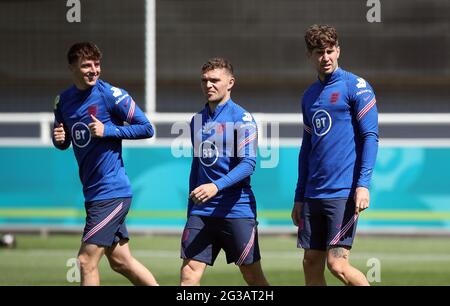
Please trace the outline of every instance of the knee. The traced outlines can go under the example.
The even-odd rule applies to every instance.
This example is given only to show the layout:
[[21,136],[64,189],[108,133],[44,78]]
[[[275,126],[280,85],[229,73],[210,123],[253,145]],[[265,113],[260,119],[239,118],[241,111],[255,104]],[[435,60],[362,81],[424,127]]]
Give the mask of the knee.
[[241,273],[244,279],[249,286],[269,286],[269,285],[265,277],[260,264],[261,263],[257,262],[249,265],[241,265],[240,268]]
[[324,268],[324,259],[320,257],[304,257],[303,262],[303,266],[305,270],[309,269],[313,269]]
[[198,271],[193,270],[189,265],[184,265],[181,267],[180,274],[180,284],[183,286],[187,286],[198,285],[200,281],[201,275]]
[[247,284],[252,284],[256,283],[258,279],[256,275],[251,271],[245,269],[241,269],[241,272],[243,277]]
[[262,273],[258,273],[246,271],[246,272],[241,271],[244,281],[250,286],[268,286],[267,280],[266,280],[264,275]]
[[109,261],[111,269],[118,273],[123,274],[129,271],[130,269],[130,265],[129,260],[124,260],[111,258]]
[[327,267],[331,273],[335,275],[340,276],[344,275],[346,264],[345,262],[339,261],[328,261],[327,263]]
[[83,254],[79,254],[77,258],[80,271],[84,274],[88,274],[92,272],[97,269],[97,263],[88,256]]

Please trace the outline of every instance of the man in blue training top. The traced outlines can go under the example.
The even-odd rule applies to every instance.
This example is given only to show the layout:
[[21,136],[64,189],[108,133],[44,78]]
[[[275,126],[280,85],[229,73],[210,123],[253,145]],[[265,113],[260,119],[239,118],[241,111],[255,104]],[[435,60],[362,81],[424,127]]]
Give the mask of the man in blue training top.
[[99,79],[101,69],[100,64],[101,52],[95,44],[87,42],[73,44],[67,55],[74,85],[69,88],[56,97],[54,113],[55,117],[53,136],[53,142],[56,148],[66,150],[71,144],[79,167],[79,174],[83,189],[87,217],[78,257],[81,274],[81,285],[100,285],[98,266],[101,256],[106,255],[112,269],[128,278],[134,285],[158,285],[151,272],[131,255],[128,243],[129,238],[125,221],[131,202],[132,194],[130,183],[126,174],[122,158],[122,139],[140,139],[152,137],[154,133],[151,123],[125,90],[115,87]]
[[257,144],[257,127],[252,115],[231,100],[230,96],[235,80],[232,66],[227,60],[220,58],[213,58],[202,66],[201,86],[207,102],[204,108],[191,119],[191,139],[193,147],[193,158],[190,176],[189,187],[188,219],[182,236],[181,247],[181,257],[183,261],[180,280],[181,285],[199,285],[207,264],[212,266],[221,249],[226,253],[227,263],[233,262],[239,267],[245,281],[250,285],[268,285],[261,267],[256,218],[256,201],[250,185],[250,176],[255,169]]
[[336,30],[332,27],[324,25],[313,25],[306,31],[305,38],[308,56],[318,74],[318,80],[309,87],[304,94],[302,102],[302,109],[304,129],[301,150],[299,157],[298,180],[292,215],[293,222],[298,228],[298,248],[305,248],[303,263],[306,285],[327,285],[324,276],[325,262],[333,275],[348,285],[369,285],[366,277],[349,263],[349,256],[355,233],[359,213],[369,207],[369,185],[376,158],[378,143],[378,119],[375,95],[371,87],[365,80],[338,67],[338,60],[340,52]]

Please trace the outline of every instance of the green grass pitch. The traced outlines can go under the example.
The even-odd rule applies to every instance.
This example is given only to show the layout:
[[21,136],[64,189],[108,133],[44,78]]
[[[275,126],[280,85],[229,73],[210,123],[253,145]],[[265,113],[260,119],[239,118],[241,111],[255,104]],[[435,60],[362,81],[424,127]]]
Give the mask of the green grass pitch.
[[[351,256],[351,262],[365,274],[373,268],[371,258],[376,258],[380,264],[380,282],[372,282],[372,285],[450,285],[450,238],[442,237],[426,237],[418,238],[357,236]],[[79,235],[52,235],[45,237],[34,235],[17,235],[18,245],[16,249],[0,249],[0,285],[79,285],[75,282],[69,283],[66,277],[70,267],[66,266],[68,259],[76,257],[80,241]],[[285,236],[260,236],[260,243],[262,258],[262,265],[268,280],[272,285],[304,286],[303,271],[301,266],[302,250],[296,248],[296,237],[287,235]],[[180,264],[179,251],[180,238],[176,236],[160,236],[156,235],[144,236],[133,235],[130,243],[134,256],[152,271],[161,285],[178,285]],[[214,266],[207,268],[201,285],[236,286],[245,285],[237,268],[234,264],[227,265],[222,251]],[[111,271],[104,257],[100,267],[102,285],[129,285],[127,279]],[[328,285],[342,285],[327,270],[326,274]]]

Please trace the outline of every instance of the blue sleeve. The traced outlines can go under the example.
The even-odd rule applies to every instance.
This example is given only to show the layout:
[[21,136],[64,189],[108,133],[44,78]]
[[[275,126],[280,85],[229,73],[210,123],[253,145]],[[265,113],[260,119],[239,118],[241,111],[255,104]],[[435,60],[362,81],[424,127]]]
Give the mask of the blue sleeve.
[[[196,187],[198,179],[197,178],[198,171],[199,165],[198,158],[193,156],[189,180],[189,195]],[[188,199],[188,205],[187,216],[189,217],[191,211],[194,204],[194,203],[190,197]]]
[[308,170],[309,156],[311,149],[311,136],[312,130],[306,118],[305,112],[302,106],[303,120],[303,128],[304,128],[302,141],[301,148],[299,153],[298,166],[298,178],[294,201],[297,202],[302,202],[304,201],[306,185],[308,174]]
[[213,181],[220,191],[233,185],[241,181],[252,174],[254,172],[256,165],[257,141],[258,136],[256,123],[249,113],[245,113],[243,119],[247,120],[236,124],[236,150],[239,163],[227,174],[217,180]]
[[[192,158],[191,169],[189,179],[189,195],[197,186],[199,165],[198,154],[196,154],[196,149],[194,145],[194,141],[193,134],[194,136],[193,125],[193,120],[192,118],[190,126],[191,134],[191,141],[193,148],[193,154]],[[190,197],[188,200],[188,206],[187,215],[189,218],[190,212],[194,204]]]
[[132,98],[125,90],[114,87],[112,87],[110,92],[105,93],[108,109],[112,117],[114,117],[119,122],[124,122],[125,125],[111,123],[105,124],[104,133],[104,137],[108,137],[124,139],[139,139],[150,138],[154,135],[154,131],[152,125],[146,116]]
[[369,188],[371,178],[375,164],[378,148],[378,113],[376,103],[376,98],[372,88],[363,78],[357,78],[348,85],[350,86],[351,100],[353,102],[354,118],[357,126],[359,142],[361,145],[361,154],[359,172],[359,177],[357,181],[357,187],[364,187]]
[[62,116],[60,106],[60,97],[59,95],[55,98],[54,111],[54,121],[53,128],[54,128],[58,127],[60,123],[62,123],[64,127],[65,133],[65,139],[64,143],[60,144],[57,144],[52,133],[52,139],[53,145],[57,148],[61,150],[64,150],[70,147],[71,141],[71,137],[70,132],[67,128]]

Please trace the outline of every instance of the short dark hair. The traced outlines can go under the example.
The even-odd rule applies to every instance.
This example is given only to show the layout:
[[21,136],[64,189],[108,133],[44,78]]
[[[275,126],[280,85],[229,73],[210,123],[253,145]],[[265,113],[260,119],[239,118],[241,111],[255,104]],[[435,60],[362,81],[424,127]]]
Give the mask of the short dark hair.
[[231,63],[226,59],[218,57],[217,57],[209,59],[201,68],[202,73],[204,73],[211,70],[218,69],[225,69],[232,75],[234,75],[233,67]]
[[320,25],[314,24],[308,28],[306,32],[304,37],[307,48],[309,52],[317,48],[320,49],[324,49],[330,47],[339,46],[338,41],[338,37],[336,29],[334,27],[327,25]]
[[69,64],[72,64],[76,62],[81,58],[82,59],[95,60],[100,60],[102,56],[102,52],[100,50],[97,45],[91,42],[79,42],[74,44],[70,47],[70,48],[67,54],[67,59]]

